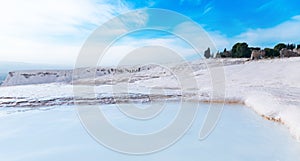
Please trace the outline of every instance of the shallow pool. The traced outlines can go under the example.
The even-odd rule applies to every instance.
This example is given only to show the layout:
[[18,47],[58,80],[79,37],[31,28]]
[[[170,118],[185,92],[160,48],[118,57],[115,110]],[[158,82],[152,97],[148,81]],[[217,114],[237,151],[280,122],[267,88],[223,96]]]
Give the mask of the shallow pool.
[[[122,154],[108,149],[103,146],[92,139],[82,126],[77,115],[77,111],[73,106],[63,107],[42,108],[33,110],[15,109],[1,109],[0,122],[0,158],[4,161],[54,161],[67,161],[65,160],[80,161],[84,160],[93,161],[97,161],[101,160],[110,161],[164,161],[168,160],[177,161],[198,161],[202,160],[207,161],[295,161],[300,160],[300,144],[289,133],[288,129],[281,125],[264,119],[255,113],[250,109],[241,105],[225,105],[222,115],[214,131],[204,140],[198,140],[199,131],[208,109],[208,104],[201,104],[198,112],[197,117],[189,131],[177,142],[167,149],[151,154],[138,156]],[[160,129],[168,124],[175,117],[178,110],[176,101],[172,103],[168,103],[164,110],[156,117],[151,120],[143,121],[139,121],[129,118],[123,114],[113,105],[107,105],[103,107],[103,111],[113,125],[123,130],[135,133],[148,133]],[[188,106],[194,106],[193,102],[188,104]]]

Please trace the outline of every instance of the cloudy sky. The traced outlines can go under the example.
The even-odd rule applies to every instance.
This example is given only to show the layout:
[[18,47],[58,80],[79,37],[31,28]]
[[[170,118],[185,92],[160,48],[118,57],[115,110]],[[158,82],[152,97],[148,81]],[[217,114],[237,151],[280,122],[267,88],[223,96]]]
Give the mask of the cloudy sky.
[[[294,0],[287,1],[281,0],[235,0],[231,1],[217,0],[146,0],[142,1],[124,0],[120,1],[116,0],[112,1],[104,0],[28,0],[24,1],[18,0],[0,0],[0,61],[10,61],[51,64],[64,64],[72,66],[75,62],[81,47],[90,34],[99,26],[114,17],[132,10],[144,8],[161,8],[176,11],[190,18],[201,25],[208,33],[218,49],[222,51],[225,47],[230,48],[236,42],[240,41],[247,42],[252,46],[273,47],[277,42],[296,43],[300,43],[300,0]],[[115,45],[111,50],[112,55],[120,51],[131,50],[141,45],[151,45],[164,44],[167,46],[173,46],[175,50],[189,51],[184,45],[180,45],[169,35],[163,36],[159,34],[154,37],[134,35]],[[165,21],[162,16],[160,21]],[[144,22],[148,19],[142,19]],[[123,42],[131,42],[126,44]]]

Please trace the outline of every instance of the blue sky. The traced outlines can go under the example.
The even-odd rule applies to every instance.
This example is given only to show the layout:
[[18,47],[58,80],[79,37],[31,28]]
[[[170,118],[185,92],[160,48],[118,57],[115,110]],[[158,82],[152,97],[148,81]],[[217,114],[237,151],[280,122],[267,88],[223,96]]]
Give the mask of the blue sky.
[[[0,41],[1,45],[0,50],[0,61],[12,61],[49,64],[66,64],[72,66],[75,62],[81,47],[88,37],[95,29],[115,16],[125,13],[131,10],[146,8],[160,8],[172,10],[180,13],[190,18],[200,24],[208,33],[216,45],[217,49],[222,50],[226,47],[230,49],[234,43],[243,41],[252,46],[273,47],[277,42],[296,43],[300,44],[300,0],[294,0],[287,1],[279,0],[233,0],[229,1],[219,0],[145,0],[141,1],[125,0],[63,0],[59,1],[49,0],[29,0],[25,1],[13,0],[2,0],[0,7]],[[112,58],[107,60],[114,60],[114,54],[131,50],[142,45],[151,45],[159,43],[171,46],[175,50],[190,51],[184,46],[179,43],[169,35],[166,36],[158,34],[153,37],[146,34],[137,34],[130,37],[126,38],[111,49],[110,54]],[[164,21],[163,15],[157,21]],[[140,17],[142,21],[147,21],[147,18]],[[127,44],[123,44],[129,40],[132,41]]]
[[238,0],[231,0],[227,1],[221,0],[158,0],[138,1],[126,0],[127,5],[135,9],[147,7],[152,8],[162,8],[176,11],[185,15],[189,17],[200,24],[202,24],[205,29],[214,31],[218,31],[230,37],[234,36],[246,31],[250,28],[269,28],[277,25],[288,20],[292,17],[300,14],[300,1],[296,0],[285,1],[285,0]]

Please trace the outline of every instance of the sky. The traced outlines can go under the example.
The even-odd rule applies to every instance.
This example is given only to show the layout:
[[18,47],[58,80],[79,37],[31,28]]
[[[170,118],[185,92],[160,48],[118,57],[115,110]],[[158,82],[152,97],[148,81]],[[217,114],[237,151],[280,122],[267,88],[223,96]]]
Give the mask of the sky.
[[[300,44],[300,0],[294,0],[287,1],[281,0],[230,0],[226,1],[222,0],[146,0],[142,1],[124,0],[116,0],[112,1],[106,0],[28,0],[24,1],[18,0],[0,0],[0,61],[5,61],[22,62],[44,64],[61,64],[73,66],[76,60],[82,46],[92,32],[94,31],[101,25],[114,17],[132,10],[147,8],[161,8],[175,11],[188,17],[199,24],[208,34],[215,43],[217,50],[230,49],[235,42],[246,42],[251,46],[272,47],[280,42],[289,43],[296,43]],[[146,34],[138,34],[123,38],[123,40],[113,46],[108,53],[109,57],[106,63],[109,64],[115,57],[119,57],[121,52],[134,50],[138,47],[150,45],[162,44],[175,50],[180,50],[190,58],[191,52],[188,47],[170,35],[145,33]],[[147,18],[138,17],[142,23],[147,23]],[[157,21],[165,21],[162,15]]]

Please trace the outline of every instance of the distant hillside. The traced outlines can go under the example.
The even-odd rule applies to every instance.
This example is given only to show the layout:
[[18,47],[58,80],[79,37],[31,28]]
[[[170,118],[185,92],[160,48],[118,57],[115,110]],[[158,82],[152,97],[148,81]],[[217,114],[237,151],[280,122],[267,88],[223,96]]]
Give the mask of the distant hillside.
[[46,70],[63,69],[71,69],[71,67],[60,65],[54,65],[36,64],[31,63],[13,62],[6,62],[0,61],[0,86],[5,79],[9,72],[14,71],[18,71],[35,70]]
[[53,83],[69,83],[73,80],[77,80],[89,78],[93,78],[95,76],[99,77],[102,76],[113,74],[135,73],[148,70],[149,70],[156,67],[156,66],[147,65],[149,66],[143,66],[123,67],[113,68],[109,67],[87,68],[79,68],[75,70],[76,74],[77,75],[73,76],[73,70],[33,70],[15,71],[9,72],[6,79],[4,80],[2,84],[3,86],[24,85],[34,84]]

